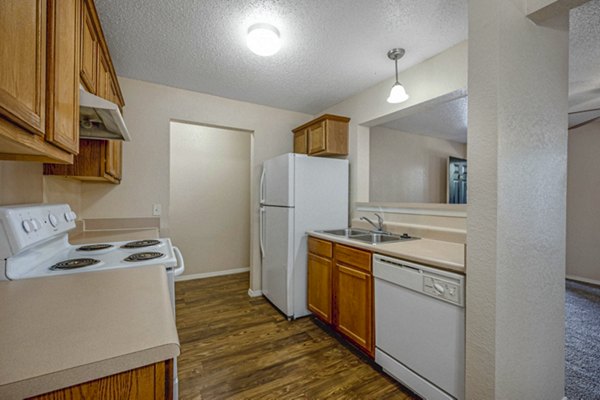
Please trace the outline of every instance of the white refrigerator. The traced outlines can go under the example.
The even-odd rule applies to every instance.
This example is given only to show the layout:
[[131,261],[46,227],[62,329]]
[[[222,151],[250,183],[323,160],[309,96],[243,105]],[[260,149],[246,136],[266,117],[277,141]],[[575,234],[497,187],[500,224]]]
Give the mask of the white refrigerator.
[[290,319],[301,317],[310,314],[307,307],[307,231],[314,230],[343,228],[348,226],[349,214],[348,210],[349,198],[349,165],[348,160],[313,157],[299,154],[289,153],[270,159],[264,163],[260,183],[260,241],[260,249],[262,260],[262,292],[265,297]]

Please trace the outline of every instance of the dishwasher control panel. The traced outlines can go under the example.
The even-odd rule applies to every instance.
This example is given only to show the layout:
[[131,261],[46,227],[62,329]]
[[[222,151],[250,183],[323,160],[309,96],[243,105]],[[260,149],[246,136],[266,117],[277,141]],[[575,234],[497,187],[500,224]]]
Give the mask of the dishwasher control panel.
[[440,300],[460,307],[464,307],[465,299],[465,278],[463,275],[426,266],[403,260],[377,254],[373,254],[373,274],[376,279],[382,280]]
[[462,303],[461,287],[460,283],[434,276],[424,273],[423,276],[423,292],[431,296],[439,298],[455,304],[461,305]]

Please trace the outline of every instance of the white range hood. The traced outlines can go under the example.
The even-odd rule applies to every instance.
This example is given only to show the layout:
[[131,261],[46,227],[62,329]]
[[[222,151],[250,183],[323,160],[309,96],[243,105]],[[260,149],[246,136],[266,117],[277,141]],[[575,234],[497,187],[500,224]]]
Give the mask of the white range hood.
[[80,88],[80,138],[89,139],[106,139],[128,141],[132,141],[124,121],[118,105],[109,101],[94,95]]

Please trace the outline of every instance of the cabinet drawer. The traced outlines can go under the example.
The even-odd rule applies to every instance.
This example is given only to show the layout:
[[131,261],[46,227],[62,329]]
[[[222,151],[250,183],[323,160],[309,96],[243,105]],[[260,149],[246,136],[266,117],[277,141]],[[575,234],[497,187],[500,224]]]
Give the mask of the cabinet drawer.
[[336,244],[335,247],[335,255],[336,261],[348,265],[361,269],[368,272],[371,272],[371,253],[367,251],[361,250],[344,245]]
[[333,246],[331,242],[326,241],[311,237],[308,237],[308,250],[309,252],[319,256],[332,259],[333,255]]

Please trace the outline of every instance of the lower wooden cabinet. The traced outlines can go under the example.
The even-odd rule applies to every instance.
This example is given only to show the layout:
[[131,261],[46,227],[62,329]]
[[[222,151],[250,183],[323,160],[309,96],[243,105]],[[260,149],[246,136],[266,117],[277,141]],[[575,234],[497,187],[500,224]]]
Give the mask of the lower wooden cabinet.
[[338,330],[369,354],[374,356],[373,347],[373,309],[372,290],[373,284],[371,275],[359,269],[336,263],[336,275],[337,287],[335,299],[336,305],[336,314],[335,325]]
[[30,398],[37,400],[62,400],[66,399],[75,400],[93,399],[114,400],[145,400],[149,399],[160,400],[169,400],[173,398],[173,374],[172,359],[131,370],[48,393]]
[[332,281],[333,265],[332,260],[312,254],[308,254],[308,309],[324,321],[330,324],[332,323]]
[[315,238],[308,237],[308,308],[317,317],[332,327],[370,356],[374,357],[374,316],[373,281],[371,261],[371,252]]
[[55,175],[69,177],[84,181],[90,181],[114,183],[116,184],[120,183],[122,176],[122,141],[102,140],[80,139],[80,153],[74,160],[73,165],[55,164],[44,164],[44,175]]

